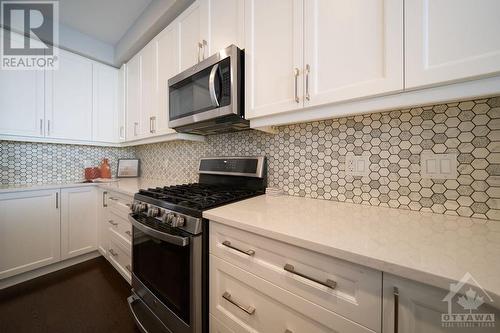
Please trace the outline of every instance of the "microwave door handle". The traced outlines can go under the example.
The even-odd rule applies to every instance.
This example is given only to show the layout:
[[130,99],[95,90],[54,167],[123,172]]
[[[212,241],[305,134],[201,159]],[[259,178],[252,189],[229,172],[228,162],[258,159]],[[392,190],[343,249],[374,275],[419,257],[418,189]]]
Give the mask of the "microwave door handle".
[[217,64],[212,67],[209,78],[209,91],[213,107],[219,107],[219,101],[218,101],[215,89],[215,77],[217,73],[219,66],[219,64]]

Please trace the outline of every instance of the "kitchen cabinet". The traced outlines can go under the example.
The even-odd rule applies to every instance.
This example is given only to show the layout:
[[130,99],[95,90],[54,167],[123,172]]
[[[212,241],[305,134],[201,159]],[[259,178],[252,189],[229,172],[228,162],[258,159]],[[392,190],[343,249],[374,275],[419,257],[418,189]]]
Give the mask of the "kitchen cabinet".
[[97,218],[97,248],[103,257],[107,257],[108,243],[109,241],[107,236],[108,226],[108,217],[109,213],[108,204],[108,191],[103,190],[99,190],[98,193]]
[[175,22],[178,26],[179,32],[179,61],[180,71],[182,71],[193,66],[202,60],[207,56],[208,40],[208,27],[201,25],[202,20],[201,16],[203,15],[201,5],[201,1],[196,1],[182,13],[181,13]]
[[120,69],[118,75],[118,123],[119,141],[122,142],[126,140],[126,98],[127,94],[126,85],[127,81],[126,76],[126,64],[123,64]]
[[58,70],[48,71],[45,72],[45,112],[46,122],[45,133],[47,137],[59,139],[64,139],[84,141],[92,141],[92,109],[93,105],[92,90],[92,61],[88,59],[63,50],[59,50]]
[[500,2],[493,0],[480,0],[476,1],[456,0],[430,1],[426,0],[405,0],[405,72],[406,88],[413,88],[446,83],[468,79],[480,76],[491,75],[500,72],[500,40],[497,35],[500,30],[500,21],[497,16],[500,11]]
[[[453,331],[453,328],[447,328],[442,326],[441,315],[448,313],[448,303],[444,298],[449,294],[449,290],[442,289],[416,282],[392,275],[384,273],[383,292],[383,332],[426,333],[443,333]],[[494,313],[498,321],[499,310],[484,304],[479,307],[479,313]],[[496,332],[495,328],[481,327],[479,328],[467,327],[466,331],[471,333],[490,332]],[[462,307],[457,303],[458,297],[463,294],[458,294],[452,300],[452,313],[460,313]],[[470,288],[465,286],[461,292],[467,291]],[[487,296],[479,295],[487,302]],[[456,326],[455,326],[456,331],[461,329]],[[481,292],[477,287],[476,291]],[[468,309],[465,313],[469,313]]]
[[118,142],[120,139],[120,131],[121,127],[119,121],[119,112],[121,112],[118,105],[119,71],[115,68],[97,63],[93,63],[93,68],[93,121],[92,141],[99,142]]
[[201,0],[201,27],[208,27],[209,34],[208,37],[208,43],[206,53],[206,57],[210,56],[232,44],[237,45],[240,49],[244,49],[244,14],[245,0]]
[[136,54],[127,64],[126,69],[126,136],[127,140],[139,139],[141,114],[141,58],[140,54]]
[[156,115],[156,111],[154,108],[154,95],[155,65],[156,58],[155,53],[155,44],[153,40],[143,48],[139,53],[141,59],[140,64],[140,109],[139,114],[140,112],[139,136],[144,137],[154,135],[155,133],[153,125]]
[[0,279],[2,279],[56,262],[60,260],[59,202],[59,190],[40,190],[0,194]]
[[387,0],[373,1],[368,4],[364,1],[341,2],[324,0],[303,1],[299,0],[284,0],[269,2],[261,0],[246,1],[245,16],[246,74],[246,102],[247,118],[254,118],[319,105],[403,90],[403,30],[402,3],[397,0]]
[[299,109],[303,106],[301,97],[303,81],[299,77],[302,72],[303,58],[303,0],[278,0],[274,1],[256,0],[246,0],[245,5],[245,102],[246,118],[253,118],[270,114]]
[[96,191],[93,187],[85,186],[87,187],[63,189],[61,191],[61,258],[65,259],[73,257],[96,250],[97,248],[97,208]]
[[154,92],[155,109],[156,113],[153,122],[153,127],[155,134],[163,134],[174,133],[175,131],[169,128],[168,124],[169,118],[169,97],[168,80],[180,72],[179,63],[179,42],[178,25],[171,24],[155,37],[155,69]]
[[304,64],[301,68],[300,78],[304,80],[304,94],[299,93],[305,107],[314,106],[403,90],[403,2],[399,0],[378,0],[374,1],[354,0],[349,1],[307,0],[304,4]]

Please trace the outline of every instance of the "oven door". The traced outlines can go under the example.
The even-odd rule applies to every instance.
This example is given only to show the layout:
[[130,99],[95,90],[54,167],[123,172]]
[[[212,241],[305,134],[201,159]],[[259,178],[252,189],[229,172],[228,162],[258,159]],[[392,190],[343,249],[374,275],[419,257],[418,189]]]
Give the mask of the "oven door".
[[169,127],[175,128],[230,115],[240,115],[241,103],[239,99],[241,79],[239,74],[241,70],[241,51],[236,46],[231,46],[169,80]]
[[132,263],[132,286],[135,292],[161,322],[165,326],[172,331],[181,333],[188,332],[201,332],[201,236],[194,236],[184,231],[161,224],[153,218],[142,217],[132,214],[128,216],[133,226]]

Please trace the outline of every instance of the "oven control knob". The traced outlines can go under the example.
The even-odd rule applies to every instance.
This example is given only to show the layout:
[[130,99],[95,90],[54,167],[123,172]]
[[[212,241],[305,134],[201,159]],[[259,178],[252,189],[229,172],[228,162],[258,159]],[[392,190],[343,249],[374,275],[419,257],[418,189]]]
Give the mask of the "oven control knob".
[[148,209],[148,205],[144,203],[143,203],[139,204],[139,206],[138,211],[141,212],[146,212]]
[[172,227],[178,227],[183,226],[185,221],[184,217],[180,216],[177,216],[172,219],[172,224],[171,222]]
[[150,207],[147,211],[147,216],[150,217],[155,217],[159,216],[160,212],[159,208],[155,207]]
[[170,213],[172,212],[168,213],[165,213],[162,217],[163,222],[170,224],[171,224],[174,217],[174,213]]

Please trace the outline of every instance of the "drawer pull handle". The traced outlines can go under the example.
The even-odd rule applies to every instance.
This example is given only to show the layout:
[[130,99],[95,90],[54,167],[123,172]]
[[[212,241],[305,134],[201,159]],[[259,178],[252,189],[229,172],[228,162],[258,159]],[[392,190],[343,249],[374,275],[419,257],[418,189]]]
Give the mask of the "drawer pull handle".
[[398,329],[399,323],[398,324],[399,318],[399,291],[397,287],[394,287],[393,291],[394,299],[394,333],[398,333]]
[[128,230],[124,232],[129,236],[132,237],[132,235],[131,231]]
[[337,284],[336,282],[330,279],[327,279],[326,282],[321,281],[296,271],[295,270],[294,266],[290,264],[286,264],[284,267],[284,270],[304,278],[324,286],[329,288],[334,289],[336,288]]
[[132,270],[130,265],[126,265],[125,268],[130,272],[132,272]]
[[112,256],[114,257],[118,256],[118,252],[117,254],[113,249],[110,249],[109,251]]
[[118,226],[118,223],[117,223],[112,220],[108,220],[108,224],[109,223],[114,226]]
[[248,250],[243,250],[236,247],[232,245],[230,241],[224,241],[222,244],[227,247],[244,254],[249,256],[253,256],[255,253],[255,251],[250,249]]
[[109,199],[114,201],[118,201],[118,199],[113,197],[109,197]]
[[251,306],[246,307],[239,304],[231,298],[231,294],[226,291],[222,296],[225,299],[229,302],[248,314],[252,316],[255,312],[255,308]]

